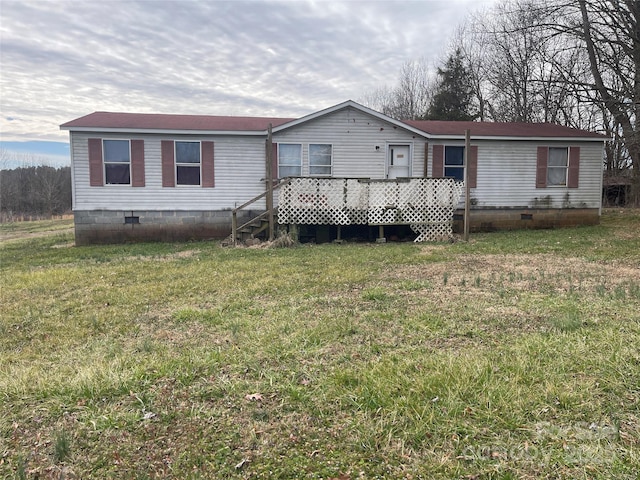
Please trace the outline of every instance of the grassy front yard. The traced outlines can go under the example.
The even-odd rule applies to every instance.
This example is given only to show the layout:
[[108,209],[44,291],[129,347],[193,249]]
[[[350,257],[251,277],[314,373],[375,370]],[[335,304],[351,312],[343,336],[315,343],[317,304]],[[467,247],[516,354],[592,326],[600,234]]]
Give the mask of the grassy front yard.
[[[1,245],[0,394],[0,478],[92,479],[119,478],[340,478],[476,479],[565,478],[636,479],[640,462],[640,211],[607,211],[600,226],[557,230],[509,232],[475,235],[469,243],[416,245],[407,243],[302,246],[288,249],[224,249],[214,242],[74,247],[72,234],[53,224],[45,226],[12,227]],[[53,229],[50,235],[32,237],[27,233]]]

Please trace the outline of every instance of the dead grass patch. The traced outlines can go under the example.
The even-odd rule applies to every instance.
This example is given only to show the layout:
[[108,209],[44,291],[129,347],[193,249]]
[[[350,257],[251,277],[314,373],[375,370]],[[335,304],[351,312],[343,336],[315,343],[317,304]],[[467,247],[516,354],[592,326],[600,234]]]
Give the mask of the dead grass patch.
[[537,290],[546,285],[560,292],[568,292],[574,287],[579,286],[592,291],[599,285],[606,285],[609,289],[622,284],[631,282],[640,284],[640,266],[636,267],[617,262],[596,263],[577,258],[568,258],[556,255],[475,255],[459,255],[452,259],[440,262],[417,265],[402,265],[384,272],[381,278],[410,279],[427,279],[433,283],[432,293],[436,295],[440,292],[446,295],[454,294],[463,288],[465,294],[482,294],[487,291],[486,284],[492,287],[501,286],[524,292]]
[[202,251],[198,249],[189,249],[176,252],[159,255],[140,255],[119,257],[118,260],[124,263],[133,261],[154,262],[168,262],[176,260],[189,259],[198,256]]

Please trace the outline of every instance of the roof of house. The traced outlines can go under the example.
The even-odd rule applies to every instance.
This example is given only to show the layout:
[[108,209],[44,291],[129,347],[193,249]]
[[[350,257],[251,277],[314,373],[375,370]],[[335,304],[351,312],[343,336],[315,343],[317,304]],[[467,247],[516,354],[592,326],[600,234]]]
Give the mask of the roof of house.
[[607,138],[606,136],[592,132],[549,123],[525,123],[454,121],[420,120],[404,120],[407,124],[432,135],[448,135],[457,136],[465,134],[465,130],[469,129],[471,136],[520,137],[560,137]]
[[568,139],[575,138],[605,140],[609,137],[597,133],[546,123],[514,123],[410,120],[401,121],[396,120],[352,101],[348,101],[299,118],[252,117],[125,113],[103,112],[95,112],[61,125],[61,129],[77,131],[118,131],[129,130],[139,132],[178,132],[182,133],[197,132],[226,132],[238,134],[265,134],[270,123],[276,132],[292,127],[345,108],[355,108],[363,112],[426,137],[458,138],[464,136],[467,128],[473,138],[484,137],[512,139],[533,138],[557,138]]
[[193,115],[156,114],[101,112],[95,112],[61,125],[62,129],[91,128],[125,129],[140,130],[180,130],[203,131],[256,131],[261,132],[266,131],[270,123],[275,127],[296,119],[290,118],[250,117],[222,116]]

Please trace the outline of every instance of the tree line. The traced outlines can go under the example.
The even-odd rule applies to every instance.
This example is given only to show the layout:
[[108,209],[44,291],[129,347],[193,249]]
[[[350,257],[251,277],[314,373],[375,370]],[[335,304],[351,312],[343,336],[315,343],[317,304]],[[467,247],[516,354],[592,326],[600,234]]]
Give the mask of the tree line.
[[70,167],[55,168],[50,166],[39,165],[0,170],[0,210],[2,219],[9,221],[26,216],[49,217],[66,213],[71,211],[72,193]]
[[365,94],[362,103],[393,117],[401,119],[467,120],[506,122],[545,122],[600,132],[613,139],[605,147],[604,167],[610,175],[628,174],[632,180],[631,204],[640,205],[640,2],[635,0],[502,0],[486,11],[471,15],[458,27],[447,57],[434,73],[422,59],[405,62],[395,86],[386,86]]

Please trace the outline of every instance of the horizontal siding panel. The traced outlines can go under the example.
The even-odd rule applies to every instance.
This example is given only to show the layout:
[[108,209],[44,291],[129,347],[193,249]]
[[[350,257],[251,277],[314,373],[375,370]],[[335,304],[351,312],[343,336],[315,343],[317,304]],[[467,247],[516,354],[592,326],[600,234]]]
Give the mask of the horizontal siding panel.
[[[537,208],[599,208],[601,201],[601,184],[603,147],[602,143],[582,142],[567,143],[512,141],[474,141],[470,142],[478,147],[477,187],[471,190],[471,197],[477,208],[508,207]],[[539,146],[554,146],[563,147],[572,145],[581,147],[579,188],[556,187],[536,188],[537,150]],[[465,145],[461,140],[457,142],[438,142],[445,145]],[[429,145],[429,158],[433,158],[433,145]],[[432,165],[429,164],[428,173],[432,176]]]
[[[101,187],[90,187],[87,142],[88,137],[115,138],[123,138],[107,134],[98,135],[94,133],[88,135],[73,133],[73,146],[74,158],[73,162],[75,186],[74,191],[74,210],[109,209],[182,210],[219,210],[232,209],[263,192],[265,188],[264,181],[264,139],[257,138],[221,137],[197,137],[191,136],[179,137],[190,140],[215,140],[216,170],[216,188],[204,188],[197,186],[162,187],[161,152],[161,140],[176,138],[151,135],[135,135],[144,141],[145,159],[145,178],[146,186],[142,188],[134,188],[130,186],[110,185]],[[255,207],[263,209],[263,202]]]
[[[123,135],[73,132],[71,136],[72,149],[73,201],[74,210],[114,209],[127,210],[219,210],[232,209],[265,191],[265,139],[257,137],[207,136],[186,136],[135,135],[136,139],[144,140],[145,164],[145,187],[117,186],[89,187],[88,138],[123,138]],[[579,188],[551,187],[540,189],[535,187],[537,148],[551,143],[516,141],[472,141],[472,145],[478,145],[477,188],[472,190],[472,198],[477,208],[506,207],[599,208],[601,199],[602,143],[592,142],[556,143],[557,146],[581,146]],[[274,142],[304,143],[302,175],[308,175],[308,143],[329,143],[333,145],[333,177],[384,178],[388,144],[412,144],[412,176],[420,177],[424,171],[425,139],[354,109],[344,109],[278,133],[274,135]],[[161,140],[187,139],[215,141],[215,188],[189,187],[162,187]],[[431,140],[428,145],[428,158],[433,159],[433,145],[463,145],[464,141],[446,142]],[[431,176],[433,164],[430,160],[426,172]],[[254,208],[264,208],[263,200]]]
[[[425,139],[403,129],[354,109],[347,108],[284,131],[274,134],[274,142],[283,143],[303,143],[303,156],[302,175],[306,177],[309,173],[308,143],[327,143],[333,145],[333,177],[385,178],[386,171],[387,144],[409,144],[413,146],[412,157],[412,176],[422,176],[424,169],[424,149]],[[376,146],[381,147],[377,151]]]

